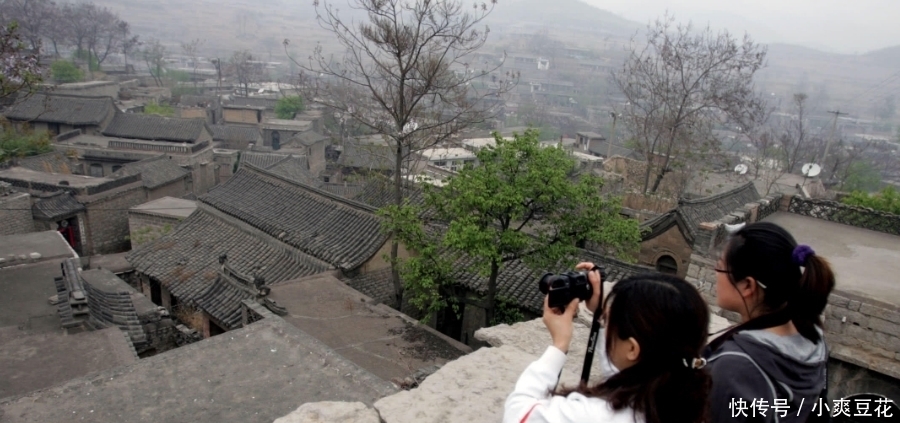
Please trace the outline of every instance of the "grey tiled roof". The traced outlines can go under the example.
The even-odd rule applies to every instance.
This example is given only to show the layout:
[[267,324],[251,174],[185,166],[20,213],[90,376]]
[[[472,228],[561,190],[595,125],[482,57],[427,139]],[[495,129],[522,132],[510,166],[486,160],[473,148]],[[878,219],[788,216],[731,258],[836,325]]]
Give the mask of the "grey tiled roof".
[[111,137],[163,141],[195,143],[204,131],[208,131],[208,127],[202,119],[190,119],[174,118],[143,114],[117,113],[103,134]]
[[678,207],[687,220],[692,230],[696,230],[700,223],[714,221],[724,216],[749,203],[760,200],[760,196],[752,182],[749,182],[744,185],[729,191],[703,198],[692,200],[680,200]]
[[[540,313],[543,308],[543,295],[538,288],[538,281],[545,272],[532,271],[522,260],[514,260],[504,264],[497,279],[498,296],[505,298],[533,312]],[[614,282],[633,275],[643,273],[657,273],[653,268],[629,264],[621,261],[605,257],[597,253],[585,250],[579,250],[577,261],[589,261],[606,267],[608,281]],[[457,270],[453,275],[454,279],[459,283],[480,294],[487,294],[488,278],[472,271],[474,260],[464,258],[454,266]],[[560,266],[554,273],[566,272],[573,269]]]
[[210,125],[210,127],[214,141],[233,142],[257,142],[262,141],[262,135],[258,127],[225,125]]
[[214,318],[225,325],[225,329],[230,330],[240,327],[242,318],[241,303],[244,300],[253,298],[253,295],[246,290],[237,286],[237,282],[233,280],[229,277],[220,273],[217,280],[209,286],[207,290],[199,295],[196,301],[197,305]]
[[[533,271],[519,259],[503,264],[498,275],[498,297],[505,298],[528,310],[539,314],[543,308],[543,296],[538,287],[539,278],[546,272]],[[350,278],[346,281],[348,285],[372,298],[393,306],[395,301],[393,295],[394,291],[390,267]],[[588,261],[606,267],[607,277],[606,281],[615,282],[630,276],[646,273],[657,273],[651,268],[627,263],[606,257],[591,251],[579,250],[576,261]],[[487,294],[488,277],[481,275],[474,271],[475,260],[470,257],[463,257],[454,264],[455,271],[449,275],[455,282],[482,295]],[[561,266],[554,273],[561,273],[572,269]]]
[[619,156],[629,158],[634,158],[636,159],[641,157],[641,155],[633,150],[613,143],[611,149],[608,141],[604,140],[592,140],[589,144],[588,149],[591,154],[595,155],[606,156],[608,151],[610,152],[611,156]]
[[112,97],[83,97],[67,95],[35,93],[23,101],[13,105],[3,113],[9,120],[18,120],[57,123],[71,125],[98,125],[106,119],[114,110]]
[[749,182],[734,189],[708,197],[691,200],[680,200],[677,207],[664,214],[642,223],[641,228],[645,231],[644,240],[650,239],[662,233],[673,225],[678,224],[680,229],[683,233],[687,231],[686,237],[690,240],[696,237],[699,225],[705,222],[713,222],[744,206],[744,205],[758,201],[760,196],[753,183]]
[[107,269],[95,269],[81,272],[80,276],[84,282],[85,293],[87,297],[90,316],[89,324],[95,329],[99,329],[107,327],[117,327],[128,334],[131,342],[140,350],[148,341],[131,297],[138,294],[136,290],[120,279]]
[[245,166],[223,184],[201,197],[200,201],[218,209],[310,255],[341,269],[354,269],[372,257],[388,238],[380,230],[381,221],[374,213],[375,209],[354,201],[344,199],[321,190],[282,178],[269,172]]
[[338,163],[345,167],[379,170],[394,170],[395,154],[390,147],[382,145],[372,144],[361,145],[351,141],[347,141],[343,146],[343,150],[338,158]]
[[291,138],[291,141],[296,141],[305,146],[311,146],[319,142],[323,141],[327,141],[330,139],[328,137],[317,132],[313,131],[305,131]]
[[240,153],[240,163],[242,164],[247,163],[261,169],[268,169],[288,157],[288,155],[276,153],[244,151]]
[[353,183],[324,183],[319,187],[324,190],[339,196],[352,199],[357,197],[362,190],[363,186]]
[[153,189],[187,177],[191,173],[164,155],[126,164],[121,169],[109,176],[113,178],[141,174],[142,181],[144,186],[149,189]]
[[[380,208],[394,203],[394,188],[393,181],[387,178],[372,177],[367,179],[361,186],[358,193],[352,199],[362,202],[376,208]],[[402,190],[402,197],[409,199],[410,203],[420,205],[424,203],[424,192],[420,186],[412,183],[404,183]]]
[[219,104],[219,99],[217,96],[207,95],[181,95],[179,104],[183,106],[190,107],[214,107]]
[[85,210],[84,205],[78,202],[70,193],[62,191],[54,194],[48,197],[43,197],[37,200],[32,207],[32,213],[34,218],[40,220],[56,220],[74,215]]
[[181,301],[197,301],[218,278],[219,254],[227,253],[229,265],[244,274],[257,273],[272,284],[327,271],[331,267],[300,252],[278,247],[267,241],[240,228],[238,223],[227,221],[201,208],[183,221],[171,232],[128,253],[126,257],[136,270],[161,282]]
[[308,161],[306,156],[295,156],[291,155],[286,159],[280,161],[267,169],[270,172],[286,179],[314,187],[320,187],[321,183],[320,179],[310,171]]
[[56,151],[48,153],[24,158],[17,161],[18,166],[41,172],[54,173],[63,173],[65,174],[72,173],[72,168],[70,160],[62,153]]
[[233,97],[225,104],[231,106],[241,106],[262,108],[273,111],[277,103],[277,100],[267,98],[249,97]]
[[396,309],[396,299],[392,282],[392,275],[390,266],[385,268],[362,274],[344,280],[347,285],[381,303],[385,304]]

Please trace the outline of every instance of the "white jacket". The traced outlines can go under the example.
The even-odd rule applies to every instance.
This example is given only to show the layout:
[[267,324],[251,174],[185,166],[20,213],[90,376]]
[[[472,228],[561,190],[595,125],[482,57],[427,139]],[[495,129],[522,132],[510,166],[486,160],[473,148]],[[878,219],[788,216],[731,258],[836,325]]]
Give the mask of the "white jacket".
[[[600,398],[586,397],[578,393],[572,393],[565,397],[548,395],[556,387],[566,359],[566,354],[551,345],[539,359],[528,366],[517,382],[514,390],[506,400],[503,423],[531,423],[546,422],[563,423],[567,422],[628,423],[644,423],[644,418],[629,409],[614,411],[606,400]],[[617,371],[608,360],[604,346],[605,332],[601,330],[595,351],[594,360],[601,364],[601,378],[605,380]],[[591,313],[582,306],[578,313],[586,315],[588,323],[592,317]]]

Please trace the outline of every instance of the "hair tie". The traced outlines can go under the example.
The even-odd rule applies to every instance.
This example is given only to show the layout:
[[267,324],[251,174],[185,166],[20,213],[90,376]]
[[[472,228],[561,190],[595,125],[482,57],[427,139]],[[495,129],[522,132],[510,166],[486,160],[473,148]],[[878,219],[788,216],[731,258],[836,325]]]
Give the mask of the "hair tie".
[[809,257],[815,255],[814,250],[810,247],[806,245],[801,244],[796,246],[792,253],[792,258],[794,263],[799,266],[805,266],[806,263]]
[[693,358],[690,362],[686,359],[682,360],[685,367],[696,370],[701,369],[706,366],[707,362],[706,358],[699,357],[701,358]]

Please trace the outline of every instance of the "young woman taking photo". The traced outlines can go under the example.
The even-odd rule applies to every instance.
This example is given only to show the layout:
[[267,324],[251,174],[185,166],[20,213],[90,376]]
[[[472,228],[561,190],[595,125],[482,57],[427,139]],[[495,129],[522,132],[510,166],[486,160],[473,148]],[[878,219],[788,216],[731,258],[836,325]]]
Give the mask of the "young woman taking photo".
[[[604,300],[603,316],[604,330],[600,335],[606,342],[598,342],[596,360],[607,360],[616,369],[603,382],[592,386],[582,384],[573,388],[556,389],[573,333],[573,321],[579,302],[575,299],[564,311],[549,309],[545,298],[543,320],[551,335],[552,343],[541,357],[524,371],[506,402],[504,423],[549,422],[693,423],[702,421],[705,415],[710,381],[707,373],[702,369],[700,355],[707,339],[709,313],[706,304],[694,286],[679,278],[657,274],[632,277],[617,282]],[[589,310],[596,310],[599,303],[600,271],[589,271],[588,278],[593,287],[594,297],[586,302]],[[593,263],[582,263],[577,267],[582,270],[594,269]]]
[[[742,421],[775,422],[780,423],[803,422],[819,413],[812,414],[814,404],[819,407],[819,398],[825,395],[827,354],[820,317],[835,283],[834,275],[828,263],[807,246],[798,244],[786,230],[772,223],[760,222],[745,226],[733,234],[727,242],[715,268],[717,301],[719,307],[741,314],[741,323],[712,342],[704,353],[713,382],[710,404],[710,423]],[[767,409],[764,416],[753,408],[753,401]]]

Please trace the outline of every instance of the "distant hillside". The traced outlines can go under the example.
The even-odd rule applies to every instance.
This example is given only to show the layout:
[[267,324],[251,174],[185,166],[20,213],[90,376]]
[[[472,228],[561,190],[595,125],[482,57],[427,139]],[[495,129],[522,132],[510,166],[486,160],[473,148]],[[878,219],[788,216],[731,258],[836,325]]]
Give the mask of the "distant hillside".
[[862,55],[873,62],[872,63],[882,66],[894,68],[900,71],[900,45],[895,46],[873,51]]
[[608,11],[590,5],[579,0],[500,0],[488,22],[504,23],[535,24],[550,27],[577,28],[591,28],[604,32],[626,37],[630,36],[644,25],[620,17]]

